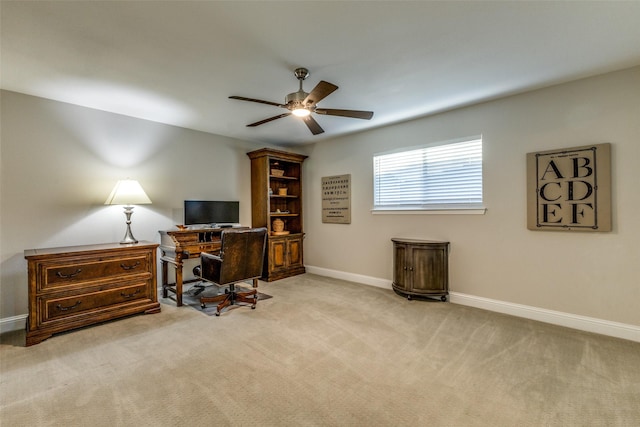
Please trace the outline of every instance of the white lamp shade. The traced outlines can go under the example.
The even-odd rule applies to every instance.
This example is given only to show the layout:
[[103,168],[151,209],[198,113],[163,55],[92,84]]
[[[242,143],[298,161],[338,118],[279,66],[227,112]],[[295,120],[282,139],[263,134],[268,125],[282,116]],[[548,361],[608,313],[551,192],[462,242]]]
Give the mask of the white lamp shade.
[[153,203],[151,201],[137,180],[128,180],[119,180],[110,194],[105,203],[105,205],[118,205],[149,204]]

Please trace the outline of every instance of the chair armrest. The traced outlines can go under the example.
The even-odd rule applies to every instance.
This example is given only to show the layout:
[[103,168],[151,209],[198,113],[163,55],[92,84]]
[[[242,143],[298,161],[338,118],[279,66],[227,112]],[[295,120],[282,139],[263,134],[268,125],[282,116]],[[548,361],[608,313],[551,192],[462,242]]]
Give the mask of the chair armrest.
[[220,256],[212,254],[205,252],[201,252],[201,261],[204,257],[205,258],[212,261],[214,260],[218,262],[222,262],[222,258]]

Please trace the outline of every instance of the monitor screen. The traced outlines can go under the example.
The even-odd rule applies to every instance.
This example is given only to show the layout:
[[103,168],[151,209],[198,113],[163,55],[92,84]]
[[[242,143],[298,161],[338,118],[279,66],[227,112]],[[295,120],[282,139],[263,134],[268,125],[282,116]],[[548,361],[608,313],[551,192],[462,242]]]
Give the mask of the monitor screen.
[[184,200],[184,225],[204,224],[208,225],[223,224],[235,224],[239,222],[239,201],[206,201]]

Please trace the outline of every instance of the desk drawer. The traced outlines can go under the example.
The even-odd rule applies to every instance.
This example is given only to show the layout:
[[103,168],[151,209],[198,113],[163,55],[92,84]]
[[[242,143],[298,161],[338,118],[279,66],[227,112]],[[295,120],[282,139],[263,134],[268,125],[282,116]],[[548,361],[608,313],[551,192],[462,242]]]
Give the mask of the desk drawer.
[[149,291],[150,285],[146,282],[105,290],[98,290],[94,292],[80,294],[71,296],[67,295],[57,297],[54,295],[39,298],[42,316],[41,322],[46,322],[87,312],[94,310],[125,304],[143,299],[150,300]]
[[204,252],[212,254],[219,254],[221,247],[221,242],[208,242],[206,243],[200,243],[195,245],[191,245],[187,247],[181,248],[181,257],[184,259],[192,258],[196,258],[200,256],[200,253]]
[[61,260],[51,263],[44,263],[40,264],[41,283],[41,290],[53,289],[63,287],[67,287],[76,283],[80,283],[117,276],[123,276],[141,274],[149,272],[149,257],[144,255],[132,255],[127,257],[98,259],[93,258],[82,261],[75,259],[67,261]]
[[217,243],[200,244],[198,249],[199,249],[198,253],[205,252],[215,254],[219,253],[221,248],[221,246],[220,242],[215,242]]

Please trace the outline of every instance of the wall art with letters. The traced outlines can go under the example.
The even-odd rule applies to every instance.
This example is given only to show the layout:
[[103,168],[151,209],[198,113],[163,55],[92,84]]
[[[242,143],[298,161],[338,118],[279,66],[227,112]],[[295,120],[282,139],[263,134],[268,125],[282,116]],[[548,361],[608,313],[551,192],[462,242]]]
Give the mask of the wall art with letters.
[[527,228],[533,230],[581,231],[600,232],[611,231],[612,225],[611,216],[611,143],[599,144],[531,153],[527,153]]

